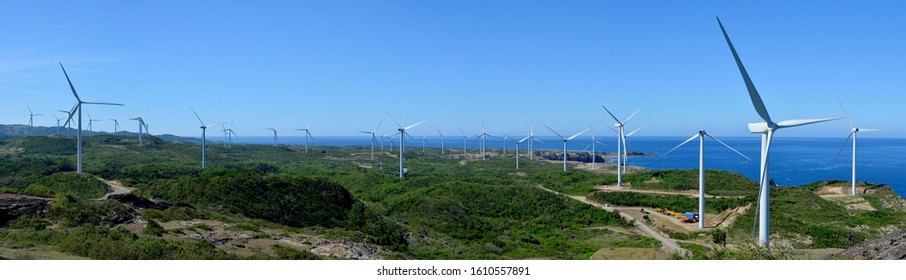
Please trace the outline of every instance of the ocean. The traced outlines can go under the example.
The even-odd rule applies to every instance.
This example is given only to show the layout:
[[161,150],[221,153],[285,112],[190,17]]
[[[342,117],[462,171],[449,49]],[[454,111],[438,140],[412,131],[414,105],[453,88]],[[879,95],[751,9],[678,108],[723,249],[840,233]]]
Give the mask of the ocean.
[[[793,138],[775,137],[771,149],[771,176],[778,185],[795,186],[828,179],[851,180],[851,142],[847,143],[839,157],[834,159],[843,144],[843,138]],[[857,179],[861,181],[888,184],[901,196],[906,196],[906,139],[874,138],[859,137],[858,147]],[[757,180],[759,170],[760,136],[754,135],[750,137],[719,137],[726,143],[752,159],[748,161],[711,139],[705,140],[705,168],[738,172],[753,180]],[[653,169],[698,169],[698,142],[697,138],[665,157],[630,157],[628,164]],[[689,137],[640,137],[629,137],[627,144],[629,150],[650,154],[663,154]],[[310,145],[353,146],[370,146],[370,137],[364,134],[360,136],[319,136],[310,141]],[[534,149],[562,150],[562,139],[551,137],[538,137],[543,143],[535,143]],[[616,136],[596,137],[604,146],[598,145],[596,150],[611,153],[616,151]],[[271,144],[273,137],[233,137],[234,143]],[[569,142],[569,151],[582,151],[591,141],[590,136],[581,136]],[[278,144],[304,145],[304,137],[286,136],[278,138]],[[461,149],[463,141],[461,136],[449,136],[445,142],[446,148]],[[488,148],[502,148],[504,142],[500,139],[487,138]],[[429,136],[426,143],[430,147],[440,147],[440,136]],[[421,138],[416,136],[416,141],[407,139],[407,147],[421,147]],[[480,145],[470,136],[468,140],[468,149],[477,149]],[[514,146],[511,141],[505,145],[511,150]],[[520,148],[522,152],[527,147],[524,142]],[[389,147],[389,142],[385,142],[385,148]],[[398,146],[397,139],[394,146]]]

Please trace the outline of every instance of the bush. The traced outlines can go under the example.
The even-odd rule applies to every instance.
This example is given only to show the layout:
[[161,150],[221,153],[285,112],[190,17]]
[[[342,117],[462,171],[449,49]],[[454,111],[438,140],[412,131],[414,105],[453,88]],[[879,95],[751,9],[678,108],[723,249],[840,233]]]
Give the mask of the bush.
[[714,229],[711,231],[712,241],[713,243],[722,246],[726,246],[727,240],[727,235],[726,231],[719,229]]

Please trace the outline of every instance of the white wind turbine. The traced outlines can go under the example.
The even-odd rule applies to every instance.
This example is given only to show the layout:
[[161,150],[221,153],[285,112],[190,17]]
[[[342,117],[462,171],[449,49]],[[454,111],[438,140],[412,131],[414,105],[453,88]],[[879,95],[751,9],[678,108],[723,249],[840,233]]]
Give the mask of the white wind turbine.
[[139,136],[140,146],[143,145],[143,134],[147,132],[146,131],[142,131],[147,128],[147,124],[144,122],[143,118],[148,112],[147,108],[145,112],[141,117],[130,118],[130,120],[134,120],[138,121],[139,126],[139,130],[138,132]]
[[61,68],[65,76],[73,94],[77,101],[73,108],[69,113],[69,117],[67,120],[67,125],[71,120],[76,113],[78,116],[77,144],[77,173],[80,174],[82,173],[82,152],[81,129],[82,119],[81,115],[82,111],[82,105],[85,104],[106,105],[110,105],[123,106],[123,104],[103,102],[82,101],[78,95],[65,69],[61,62],[60,64]]
[[482,118],[482,134],[476,136],[477,138],[472,142],[476,141],[481,140],[480,145],[481,145],[480,149],[482,156],[482,160],[486,160],[486,138],[488,137],[497,138],[486,133],[485,124]]
[[225,122],[223,122],[208,126],[203,122],[194,110],[193,108],[190,108],[194,114],[201,124],[200,128],[202,129],[202,167],[205,168],[206,164],[206,129],[210,127],[214,127],[225,124]]
[[461,128],[459,128],[462,134],[463,138],[463,155],[466,156],[467,154],[467,139],[468,137]]
[[405,143],[404,139],[406,135],[407,136],[412,137],[405,131],[414,127],[427,121],[427,119],[408,126],[404,127],[397,122],[390,114],[385,111],[385,112],[398,127],[399,134],[400,138],[400,152],[399,157],[400,161],[399,174],[400,178],[404,178],[404,155]]
[[56,120],[57,122],[58,132],[61,136],[62,134],[62,128],[60,124],[60,123],[63,119],[58,117],[54,114],[52,115]]
[[777,122],[772,121],[763,102],[731,42],[729,37],[718,17],[718,23],[725,38],[741,74],[754,107],[758,115],[765,121],[758,123],[749,123],[748,126],[751,133],[762,135],[761,157],[759,182],[760,181],[759,199],[757,205],[758,210],[759,234],[758,246],[765,247],[769,247],[769,222],[770,212],[769,195],[770,191],[769,176],[769,155],[772,139],[775,132],[780,129],[841,119],[839,118],[804,119],[800,120],[788,120]]
[[113,121],[115,125],[114,128],[113,134],[116,134],[119,128],[118,121],[117,119],[108,119],[112,121]]
[[71,128],[71,124],[68,120],[69,117],[71,117],[73,111],[72,110],[68,111],[64,110],[58,110],[58,112],[65,113],[67,117],[67,122],[64,123],[63,127],[69,129],[66,129],[67,133],[67,137],[70,137],[71,135],[71,131],[70,133]]
[[586,147],[586,149],[590,147],[592,148],[592,170],[596,170],[596,144],[600,144],[603,145],[605,144],[597,140],[596,139],[592,126],[589,129],[591,136],[592,141]]
[[605,107],[602,104],[602,106],[612,118],[616,121],[615,125],[617,128],[618,137],[617,149],[618,147],[617,156],[617,171],[618,179],[617,186],[620,187],[622,186],[622,175],[625,170],[623,158],[627,157],[627,153],[625,153],[626,148],[625,141],[626,136],[624,133],[624,128],[625,124],[635,116],[640,110],[639,108],[624,121],[621,121]]
[[527,146],[529,155],[529,159],[532,160],[533,158],[533,142],[539,142],[543,144],[544,142],[534,137],[533,131],[533,127],[529,127],[530,132],[529,132]]
[[273,132],[273,147],[276,147],[277,145],[277,131],[274,127],[270,126],[269,126],[265,129],[270,130]]
[[851,193],[854,197],[856,194],[856,187],[857,183],[856,174],[856,162],[857,148],[856,150],[857,134],[860,132],[868,132],[879,131],[879,129],[875,129],[857,128],[854,124],[839,98],[837,98],[848,122],[850,123],[851,127],[851,131],[847,138],[843,143],[835,159],[835,160],[839,157],[850,138],[852,138],[852,182]]
[[444,145],[445,141],[445,137],[444,136],[440,130],[437,130],[440,136],[441,140],[441,155],[444,155],[445,153],[444,149],[445,149]]
[[564,153],[563,160],[563,168],[564,172],[567,171],[567,160],[568,156],[567,145],[568,141],[569,141],[588,131],[588,129],[586,129],[569,137],[565,137],[561,135],[548,126],[545,125],[548,129],[559,137],[563,140],[563,149]]
[[716,141],[731,150],[750,161],[752,160],[735,149],[709,134],[703,130],[699,130],[697,133],[687,140],[660,156],[665,156],[687,143],[699,137],[699,146],[700,150],[699,157],[699,229],[705,229],[705,215],[704,217],[705,206],[704,202],[705,194],[704,190],[705,184],[704,154],[704,137],[706,136]]
[[518,170],[519,168],[519,145],[530,138],[527,136],[521,140],[517,140],[504,133],[505,137],[504,142],[507,138],[513,141],[515,145],[515,169]]
[[422,139],[422,155],[426,155],[426,142],[427,132],[425,132]]
[[307,127],[303,129],[296,129],[296,131],[304,131],[305,133],[305,152],[308,153],[309,151],[309,139],[313,140],[313,138],[310,132],[311,121],[310,121]]
[[[371,136],[371,160],[375,159],[374,150],[375,152],[376,132],[382,123],[382,121],[371,131],[358,131],[361,133],[370,134]],[[381,149],[382,151],[383,149],[383,140],[382,138]]]
[[91,113],[87,113],[89,118],[89,122],[88,127],[89,133],[93,132],[92,127],[92,123],[95,121],[103,121],[99,119],[92,119],[92,118],[90,114]]
[[33,127],[33,118],[36,116],[40,116],[44,114],[37,114],[33,113],[29,106],[27,104],[27,107],[29,111],[29,127]]

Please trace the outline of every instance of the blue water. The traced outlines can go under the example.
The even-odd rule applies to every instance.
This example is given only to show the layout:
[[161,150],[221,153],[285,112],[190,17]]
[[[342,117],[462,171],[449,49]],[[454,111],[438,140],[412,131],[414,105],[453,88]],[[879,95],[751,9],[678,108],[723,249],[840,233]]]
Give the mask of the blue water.
[[[788,138],[776,137],[772,144],[770,173],[777,184],[794,186],[828,179],[851,180],[851,143],[847,143],[836,162],[835,158],[843,142],[843,138]],[[860,138],[858,146],[857,180],[888,184],[901,196],[906,196],[906,139]],[[712,140],[705,139],[705,168],[738,172],[756,181],[759,170],[760,136],[747,137],[724,137],[720,139],[752,159],[748,161]],[[698,142],[697,138],[665,157],[630,157],[629,164],[652,169],[698,169]],[[638,151],[648,154],[663,154],[689,137],[632,137],[626,142],[630,151]],[[309,141],[311,145],[358,146],[371,145],[368,134],[361,137],[349,136],[321,136]],[[535,143],[534,149],[562,150],[562,140],[551,137],[538,137],[543,143]],[[597,150],[612,153],[616,150],[616,137],[597,137],[605,146],[598,145]],[[243,143],[272,144],[272,137],[235,137],[234,142]],[[571,151],[583,151],[590,142],[590,137],[579,137],[568,143]],[[446,137],[446,148],[461,149],[463,141],[461,137]],[[304,137],[279,137],[278,144],[304,144]],[[487,138],[487,145],[491,148],[502,148],[504,142],[499,139]],[[427,146],[440,147],[440,137],[427,137]],[[406,145],[414,148],[422,146],[419,136],[415,141],[407,139]],[[468,149],[478,149],[479,143],[469,136]],[[505,145],[511,150],[514,146],[511,141]],[[390,143],[385,141],[385,148],[389,148]],[[522,144],[520,149],[525,149],[527,144]],[[398,147],[398,139],[394,145]]]

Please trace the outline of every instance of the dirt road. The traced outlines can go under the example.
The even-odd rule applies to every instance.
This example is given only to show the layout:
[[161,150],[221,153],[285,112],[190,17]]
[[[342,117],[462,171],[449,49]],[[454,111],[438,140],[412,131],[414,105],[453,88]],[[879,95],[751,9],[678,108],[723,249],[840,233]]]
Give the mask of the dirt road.
[[96,178],[107,184],[109,188],[109,192],[98,200],[106,200],[111,195],[127,194],[132,192],[135,189],[124,187],[119,181],[113,180],[107,180],[100,178]]
[[[672,239],[662,235],[642,222],[628,214],[620,210],[620,216],[633,222],[635,226],[648,236],[660,240],[664,249],[684,255],[688,254],[687,250],[680,247],[678,243]],[[543,190],[556,194],[565,196],[570,198],[596,207],[608,211],[618,210],[617,208],[604,206],[604,205],[594,201],[592,201],[582,196],[575,196],[563,194],[543,187],[539,185],[537,187]]]

